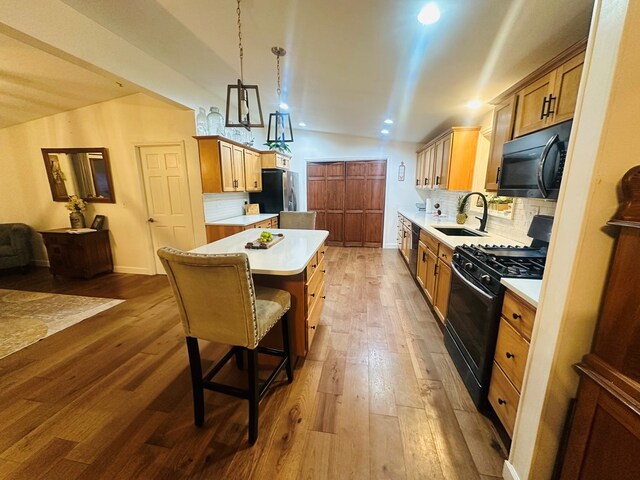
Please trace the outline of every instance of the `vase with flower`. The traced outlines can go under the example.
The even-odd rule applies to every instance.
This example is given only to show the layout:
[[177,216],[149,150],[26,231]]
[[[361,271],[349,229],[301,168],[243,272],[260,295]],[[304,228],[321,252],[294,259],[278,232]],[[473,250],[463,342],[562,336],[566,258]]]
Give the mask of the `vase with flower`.
[[72,228],[84,228],[86,225],[84,216],[82,212],[86,209],[86,203],[80,198],[76,195],[70,195],[68,202],[64,205],[70,212],[70,223]]

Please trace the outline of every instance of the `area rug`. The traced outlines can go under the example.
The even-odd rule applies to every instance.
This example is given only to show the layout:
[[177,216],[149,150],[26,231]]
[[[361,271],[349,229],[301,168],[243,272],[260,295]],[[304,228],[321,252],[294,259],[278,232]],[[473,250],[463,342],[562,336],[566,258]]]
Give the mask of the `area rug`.
[[0,359],[38,341],[90,317],[115,306],[123,302],[124,300],[23,291],[0,289]]

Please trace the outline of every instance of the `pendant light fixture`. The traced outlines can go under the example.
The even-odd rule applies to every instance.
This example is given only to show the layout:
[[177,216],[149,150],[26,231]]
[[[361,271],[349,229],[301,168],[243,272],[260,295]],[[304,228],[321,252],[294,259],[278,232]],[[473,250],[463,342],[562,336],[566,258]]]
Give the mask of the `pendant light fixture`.
[[[227,90],[225,124],[226,127],[245,127],[248,131],[252,127],[264,127],[262,112],[258,87],[257,85],[245,85],[243,74],[243,52],[241,26],[241,17],[240,0],[237,0],[237,10],[236,8],[238,30],[240,66],[240,77],[235,84],[228,85]],[[259,119],[253,120],[251,114],[257,108]],[[235,99],[236,107],[232,108],[232,99]]]
[[[267,142],[281,144],[291,142],[293,142],[293,137],[291,121],[289,113],[284,113],[276,109],[275,113],[270,113],[269,120]],[[280,57],[286,55],[286,50],[280,47],[272,47],[271,51],[276,55],[277,83],[278,104],[279,106],[283,105],[281,99]]]

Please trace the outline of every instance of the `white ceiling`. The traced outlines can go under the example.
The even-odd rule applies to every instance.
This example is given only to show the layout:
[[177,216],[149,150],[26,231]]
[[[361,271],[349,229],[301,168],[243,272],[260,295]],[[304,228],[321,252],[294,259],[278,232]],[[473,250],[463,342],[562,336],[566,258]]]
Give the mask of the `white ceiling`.
[[133,93],[139,91],[128,85],[120,86],[113,80],[33,47],[13,38],[0,34],[0,129],[57,113],[74,109]]
[[[587,34],[593,0],[442,0],[438,2],[442,12],[441,21],[426,28],[415,20],[424,0],[242,0],[245,82],[259,84],[265,113],[274,110],[276,102],[275,56],[269,51],[275,44],[289,51],[283,60],[284,89],[294,122],[305,121],[311,130],[377,137],[384,118],[389,116],[395,120],[390,137],[396,140],[419,142],[435,130],[447,124],[473,123],[474,119],[464,105],[470,98],[489,100],[543,63]],[[235,0],[92,0],[62,0],[69,6],[212,93],[212,98],[224,98],[227,84],[235,81],[239,71]],[[61,91],[62,77],[54,86],[52,97]],[[43,80],[41,71],[35,70],[35,79]],[[80,90],[76,84],[72,90],[76,94]],[[105,94],[115,94],[107,88]]]

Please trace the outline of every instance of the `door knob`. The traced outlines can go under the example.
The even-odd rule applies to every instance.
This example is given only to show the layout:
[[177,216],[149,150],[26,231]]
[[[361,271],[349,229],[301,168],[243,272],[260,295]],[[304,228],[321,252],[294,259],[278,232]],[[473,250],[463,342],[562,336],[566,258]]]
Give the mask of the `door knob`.
[[152,218],[149,218],[148,221],[149,223],[153,223],[156,221]]

